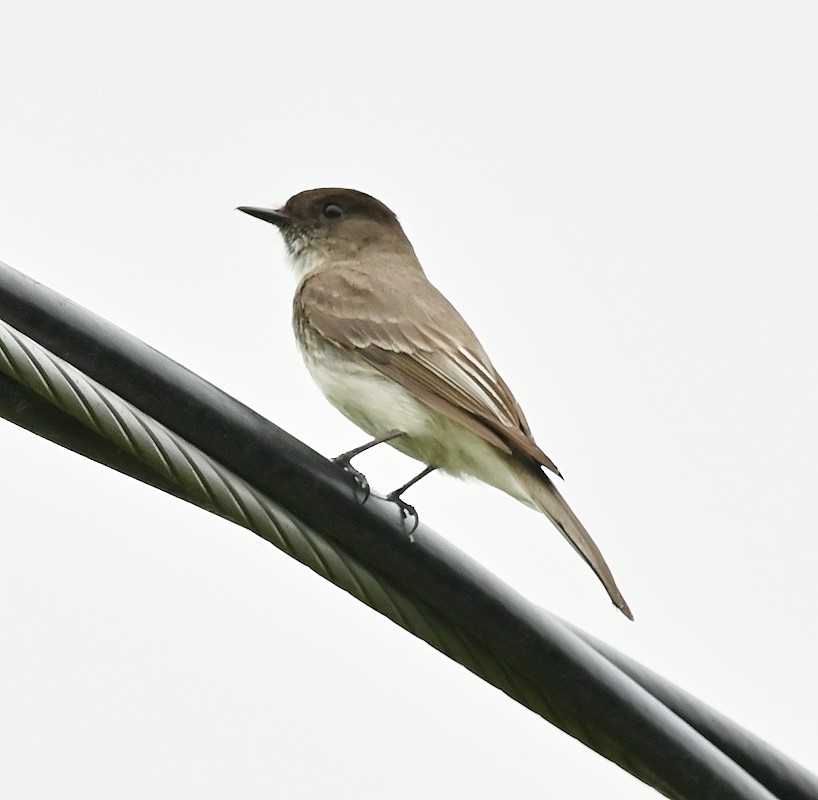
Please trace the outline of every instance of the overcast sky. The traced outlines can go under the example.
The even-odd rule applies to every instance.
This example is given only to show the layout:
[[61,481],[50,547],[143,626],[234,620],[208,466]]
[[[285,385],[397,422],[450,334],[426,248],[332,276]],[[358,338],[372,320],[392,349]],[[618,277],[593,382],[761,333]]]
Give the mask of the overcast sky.
[[[281,203],[297,190],[344,185],[372,193],[396,210],[429,275],[469,320],[524,408],[539,443],[566,475],[565,494],[601,546],[637,619],[631,624],[615,611],[592,574],[544,519],[491,488],[432,475],[407,496],[428,523],[532,600],[583,627],[694,693],[813,770],[818,770],[816,651],[818,463],[818,62],[812,4],[704,3],[482,3],[6,2],[0,15],[0,259],[99,313],[200,374],[329,457],[362,442],[362,434],[326,403],[300,363],[289,326],[293,281],[274,229],[233,210],[239,204]],[[656,797],[650,789],[251,534],[0,421],[0,478],[4,500],[0,560],[0,793],[9,798],[293,798]],[[358,462],[376,488],[387,491],[414,474],[415,462],[381,447]]]

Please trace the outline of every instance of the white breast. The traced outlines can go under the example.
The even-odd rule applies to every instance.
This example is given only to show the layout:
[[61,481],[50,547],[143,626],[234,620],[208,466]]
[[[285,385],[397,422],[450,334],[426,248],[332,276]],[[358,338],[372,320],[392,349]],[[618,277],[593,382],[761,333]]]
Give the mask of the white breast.
[[420,437],[428,435],[433,427],[432,411],[402,387],[368,365],[356,362],[337,351],[323,349],[317,352],[304,353],[304,358],[311,375],[329,401],[355,424],[374,437],[381,436],[394,429],[402,430],[409,436]]
[[396,449],[426,464],[433,464],[442,470],[461,477],[472,476],[497,487],[527,504],[531,504],[530,497],[505,457],[483,439],[441,413],[430,408],[401,386],[365,363],[355,361],[331,346],[310,347],[310,354],[302,350],[306,364],[313,378],[329,401],[349,419],[374,438],[396,429],[405,434],[389,442]]

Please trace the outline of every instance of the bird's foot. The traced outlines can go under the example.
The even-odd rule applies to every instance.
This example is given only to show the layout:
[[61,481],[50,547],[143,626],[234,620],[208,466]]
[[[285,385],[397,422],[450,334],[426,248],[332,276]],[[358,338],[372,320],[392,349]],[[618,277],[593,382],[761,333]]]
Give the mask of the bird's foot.
[[401,435],[402,431],[394,429],[389,431],[385,434],[363,445],[347,451],[332,459],[333,462],[341,465],[345,472],[353,478],[357,488],[363,492],[363,496],[362,503],[366,503],[371,493],[369,482],[363,474],[351,465],[351,459],[380,443],[387,442]]
[[343,454],[331,460],[340,465],[347,474],[352,478],[357,490],[359,490],[363,495],[361,502],[365,504],[369,498],[371,493],[370,485],[365,475],[351,465],[349,454]]
[[414,506],[404,501],[400,495],[400,489],[387,495],[386,499],[397,504],[402,518],[402,522],[406,523],[410,519],[415,520],[409,529],[408,534],[410,541],[414,541],[413,535],[419,524],[419,516]]
[[428,465],[417,475],[409,481],[386,496],[386,499],[395,502],[398,506],[400,510],[403,523],[410,518],[414,518],[414,522],[408,534],[410,541],[414,541],[413,533],[417,528],[419,524],[419,516],[414,506],[411,505],[402,500],[403,493],[437,468],[435,465]]

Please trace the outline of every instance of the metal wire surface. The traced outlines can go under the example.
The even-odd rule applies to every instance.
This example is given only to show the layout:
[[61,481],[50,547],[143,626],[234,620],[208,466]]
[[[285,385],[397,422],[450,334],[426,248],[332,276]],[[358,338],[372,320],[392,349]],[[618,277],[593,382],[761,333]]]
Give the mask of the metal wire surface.
[[[549,720],[555,715],[547,696],[524,677],[516,674],[478,643],[434,613],[387,585],[369,570],[259,493],[245,482],[156,421],[0,320],[0,371],[28,387],[66,413],[129,453],[178,486],[180,494],[191,502],[252,531],[423,640]],[[639,767],[633,763],[621,764],[634,773]],[[582,738],[593,738],[584,730]]]
[[[14,328],[0,321],[0,371],[116,446],[155,474],[154,484],[253,531],[547,719],[672,798],[772,798],[772,794],[653,696],[639,687],[639,676],[627,677],[609,658],[600,658],[594,648],[561,625],[547,632],[564,650],[593,666],[590,674],[575,673],[579,692],[568,696],[535,669],[527,670],[507,651],[491,646],[420,597],[409,595],[375,569],[270,500],[265,494],[156,420]],[[605,713],[618,713],[615,707],[589,716],[576,701],[583,691],[593,694],[590,677],[604,681],[626,699],[625,713],[636,734],[626,741],[617,727],[618,719],[605,723]],[[818,796],[808,778],[789,794],[779,793],[779,797],[805,798]],[[656,759],[660,748],[670,748],[671,759]],[[564,652],[556,649],[545,653],[555,659]]]

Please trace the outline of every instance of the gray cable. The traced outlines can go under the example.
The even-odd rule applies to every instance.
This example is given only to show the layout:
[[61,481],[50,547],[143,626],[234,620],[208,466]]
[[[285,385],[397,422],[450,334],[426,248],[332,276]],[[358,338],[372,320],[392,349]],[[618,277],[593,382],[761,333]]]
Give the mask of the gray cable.
[[[672,798],[726,797],[768,800],[774,796],[723,751],[686,722],[684,716],[656,698],[661,693],[617,662],[611,652],[599,654],[601,648],[536,609],[474,564],[462,564],[481,591],[496,592],[501,606],[538,638],[523,656],[514,649],[515,639],[500,646],[477,635],[477,629],[454,611],[402,589],[375,566],[353,556],[335,540],[307,524],[214,458],[26,335],[0,320],[0,371],[24,392],[35,393],[40,400],[28,400],[22,394],[0,411],[18,423],[250,529],[528,707]],[[20,409],[44,402],[123,455],[115,460],[109,451],[91,454],[92,447],[67,434],[68,425],[52,420],[49,432],[38,428],[45,415],[31,415],[26,423]],[[446,566],[463,555],[440,546],[429,532],[420,531],[417,552],[444,560]],[[818,790],[808,776],[792,790],[778,791],[778,797],[818,798]],[[574,670],[559,683],[549,668],[566,657],[588,670]],[[367,512],[375,518],[388,510],[373,497]],[[597,695],[615,704],[597,708],[582,703]],[[786,774],[786,759],[775,766]],[[744,766],[754,774],[752,759]],[[755,755],[764,758],[763,746]]]

